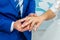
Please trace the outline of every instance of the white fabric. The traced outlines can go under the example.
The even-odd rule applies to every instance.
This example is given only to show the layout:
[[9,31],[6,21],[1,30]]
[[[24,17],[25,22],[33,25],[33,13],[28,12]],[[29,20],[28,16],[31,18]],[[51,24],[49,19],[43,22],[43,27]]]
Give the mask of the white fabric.
[[57,2],[53,4],[53,5],[50,9],[55,13],[59,10],[60,2],[60,1],[57,1]]
[[51,10],[56,14],[55,18],[51,19],[54,21],[57,17],[58,13],[60,9],[60,1],[56,1],[50,9]]
[[53,22],[51,26],[49,26],[43,35],[40,40],[60,40],[60,19],[58,20],[57,20],[54,22]]
[[46,30],[42,37],[40,37],[42,38],[38,40],[60,40],[60,9],[57,13],[55,12],[57,16],[57,17]]
[[60,19],[55,21],[50,25],[52,26],[49,26],[43,35],[40,40],[60,40]]
[[10,31],[12,32],[14,28],[13,27],[14,22],[12,22]]

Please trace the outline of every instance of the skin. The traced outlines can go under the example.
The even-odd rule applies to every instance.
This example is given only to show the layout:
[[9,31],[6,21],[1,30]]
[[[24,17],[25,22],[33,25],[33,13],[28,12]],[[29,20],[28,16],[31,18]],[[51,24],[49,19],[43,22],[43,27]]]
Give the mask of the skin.
[[[53,12],[50,10],[49,9],[46,13],[40,16],[38,16],[35,14],[31,14],[24,18],[16,21],[14,24],[14,29],[15,29],[21,32],[28,31],[26,30],[32,31],[32,30],[36,31],[41,24],[46,20],[48,20],[54,18],[55,16],[54,12]],[[22,24],[20,23],[25,22]]]
[[[21,32],[23,32],[29,30],[30,25],[24,26],[20,23],[25,22],[27,23],[28,22],[28,23],[32,21],[28,21],[27,22],[26,18],[22,18],[24,19],[17,20],[16,23],[15,21],[13,26],[14,28],[15,29]],[[31,14],[26,17],[38,16],[36,14]]]
[[41,24],[46,20],[48,20],[54,18],[55,16],[54,12],[53,12],[50,10],[49,9],[46,13],[40,16],[34,16],[26,17],[27,23],[26,21],[23,25],[23,27],[29,25],[30,25],[29,30],[31,31],[32,30],[36,31]]

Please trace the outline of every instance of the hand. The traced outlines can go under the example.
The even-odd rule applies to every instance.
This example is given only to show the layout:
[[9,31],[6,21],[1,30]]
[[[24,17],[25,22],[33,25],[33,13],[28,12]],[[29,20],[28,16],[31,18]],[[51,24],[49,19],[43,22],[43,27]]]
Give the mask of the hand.
[[[29,30],[29,28],[31,25],[24,26],[20,23],[24,22],[28,22],[26,19],[26,18],[18,20],[14,23],[14,29],[19,30],[17,31],[23,32]],[[35,14],[31,14],[26,17],[37,16],[36,14]]]
[[[36,31],[38,27],[42,24],[45,19],[45,17],[41,16],[37,16],[35,17],[27,17],[26,19],[28,22],[23,23],[23,26],[27,26],[27,25],[31,24],[30,29],[29,27],[30,32],[32,30]],[[33,28],[34,28],[34,29],[33,30]]]
[[[31,23],[30,24],[27,24],[28,23],[32,21],[25,20],[24,24],[27,24],[25,27],[24,27],[24,25],[23,25],[23,28],[28,27],[29,26],[29,28],[31,27]],[[37,17],[37,15],[33,13],[32,13],[26,17],[26,18],[28,17]],[[27,25],[29,25],[27,26]]]
[[23,23],[26,19],[25,18],[23,19],[17,20],[14,24],[14,29],[19,30],[17,31],[23,32],[29,30],[29,26],[27,24],[27,27],[23,26],[26,28],[22,28],[22,21]]

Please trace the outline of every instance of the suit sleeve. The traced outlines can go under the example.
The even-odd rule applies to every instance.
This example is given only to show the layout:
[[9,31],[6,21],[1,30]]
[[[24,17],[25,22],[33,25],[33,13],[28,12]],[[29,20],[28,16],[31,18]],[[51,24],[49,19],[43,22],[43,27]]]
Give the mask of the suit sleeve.
[[1,18],[0,19],[0,31],[3,32],[11,32],[10,29],[11,29],[11,25],[12,21],[8,19],[4,19],[3,17]]
[[30,0],[29,5],[28,13],[35,13],[35,0]]

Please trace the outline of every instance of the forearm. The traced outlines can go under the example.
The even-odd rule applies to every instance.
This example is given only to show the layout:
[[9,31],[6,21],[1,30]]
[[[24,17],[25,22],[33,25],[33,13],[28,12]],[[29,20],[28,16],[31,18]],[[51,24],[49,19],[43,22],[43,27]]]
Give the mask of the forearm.
[[54,18],[56,15],[55,14],[52,10],[48,10],[46,13],[41,15],[44,19],[44,20],[48,20]]
[[58,5],[60,5],[60,1],[58,1],[55,3],[54,4],[45,14],[41,15],[44,19],[44,20],[48,20],[53,18],[58,14],[56,12],[58,11],[60,6]]

